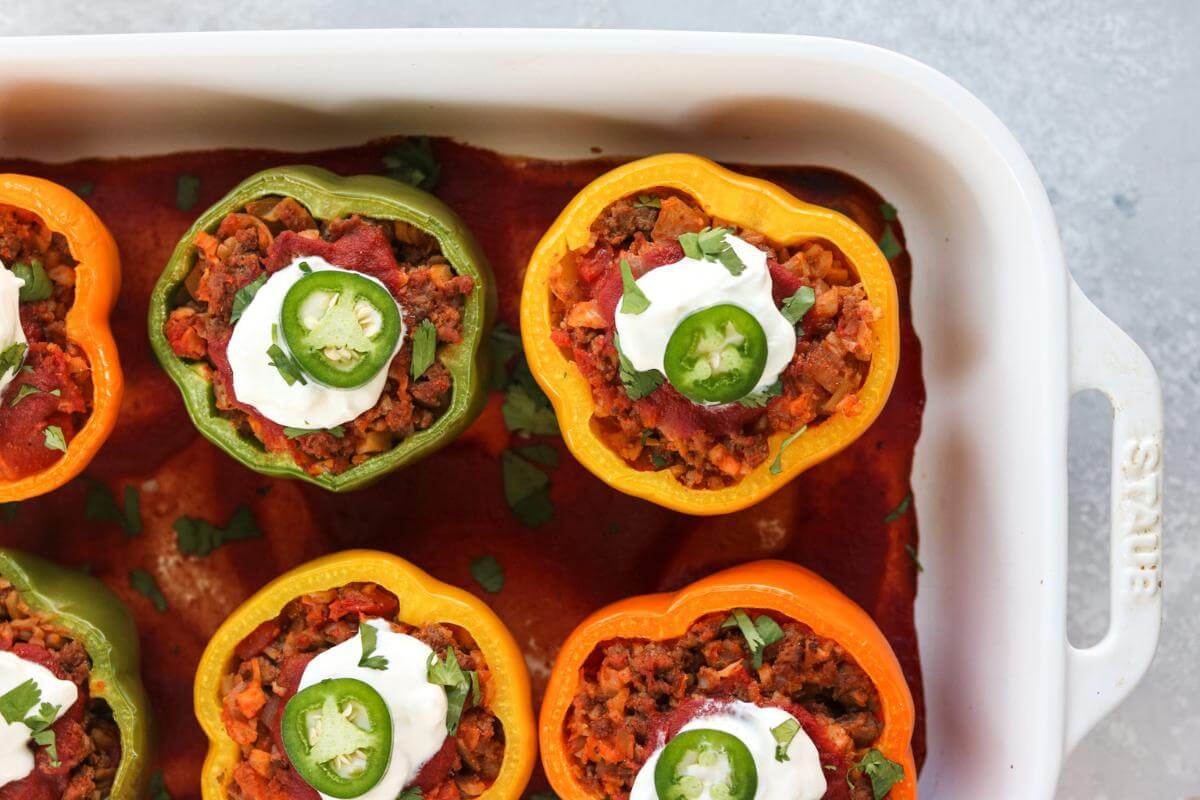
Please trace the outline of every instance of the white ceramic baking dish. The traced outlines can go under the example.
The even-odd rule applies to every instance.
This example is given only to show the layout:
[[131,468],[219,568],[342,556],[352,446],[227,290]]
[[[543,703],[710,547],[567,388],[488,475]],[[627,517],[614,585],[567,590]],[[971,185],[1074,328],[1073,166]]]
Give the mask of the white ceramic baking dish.
[[[347,144],[398,132],[444,134],[507,152],[555,157],[685,150],[736,161],[822,164],[844,169],[868,181],[899,207],[915,263],[914,315],[923,346],[928,401],[913,477],[924,567],[917,608],[927,700],[929,755],[920,784],[925,798],[1039,798],[1052,796],[1063,755],[1137,684],[1156,649],[1161,601],[1161,401],[1156,375],[1141,351],[1082,296],[1065,269],[1051,208],[1031,164],[1009,132],[978,100],[940,73],[895,53],[847,42],[801,37],[606,31],[413,30],[11,39],[0,45],[0,153],[55,160],[240,145],[294,149]],[[1067,418],[1071,393],[1088,387],[1107,392],[1114,407],[1111,630],[1099,645],[1079,651],[1066,642]]]

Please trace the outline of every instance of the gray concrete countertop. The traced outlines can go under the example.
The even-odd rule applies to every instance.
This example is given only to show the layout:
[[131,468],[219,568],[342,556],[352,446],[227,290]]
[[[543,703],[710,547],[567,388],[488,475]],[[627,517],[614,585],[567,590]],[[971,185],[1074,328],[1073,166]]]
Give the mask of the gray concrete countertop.
[[[517,26],[676,28],[817,34],[860,40],[906,53],[950,75],[976,94],[1004,120],[1028,152],[1044,181],[1057,215],[1068,265],[1086,294],[1148,351],[1164,383],[1167,426],[1166,612],[1160,649],[1152,669],[1130,699],[1083,742],[1066,763],[1057,796],[1066,800],[1200,798],[1200,543],[1200,492],[1196,492],[1200,447],[1200,272],[1195,265],[1200,247],[1200,4],[1189,0],[1132,3],[1127,0],[909,0],[811,0],[801,3],[761,0],[735,9],[732,3],[700,0],[684,3],[602,0],[569,4],[538,0],[522,3],[471,2],[294,0],[283,5],[244,0],[216,3],[44,0],[36,3],[0,2],[0,35],[308,27]],[[1097,641],[1107,626],[1107,555],[1109,411],[1101,398],[1084,395],[1072,404],[1070,632],[1078,646]]]

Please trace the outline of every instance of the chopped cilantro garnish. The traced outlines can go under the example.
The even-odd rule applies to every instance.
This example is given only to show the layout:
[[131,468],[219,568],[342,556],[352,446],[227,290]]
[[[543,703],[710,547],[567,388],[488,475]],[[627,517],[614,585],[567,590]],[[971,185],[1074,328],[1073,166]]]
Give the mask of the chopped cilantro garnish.
[[783,316],[794,326],[799,323],[815,303],[815,291],[812,287],[801,286],[795,293],[786,299],[780,311]]
[[679,236],[679,242],[686,256],[693,259],[720,263],[733,275],[738,275],[745,269],[745,265],[725,238],[733,232],[731,228],[725,227],[713,228],[707,227],[696,233],[685,233]]
[[880,204],[879,208],[884,220],[889,221],[895,220],[897,217],[897,209],[890,203],[885,201]]
[[770,475],[779,475],[782,471],[782,457],[785,450],[798,438],[806,431],[807,426],[805,425],[786,438],[781,443],[780,448],[775,458],[769,468]]
[[505,499],[509,507],[520,522],[528,527],[537,527],[549,521],[553,516],[553,506],[548,493],[550,481],[549,476],[542,470],[509,448],[501,452],[501,466]]
[[232,324],[238,321],[246,308],[254,298],[257,293],[268,279],[268,275],[264,273],[254,280],[238,289],[234,296],[231,313],[230,322]]
[[423,136],[406,138],[395,146],[384,155],[382,160],[385,167],[385,175],[428,191],[434,188],[440,176],[441,166],[435,158],[429,138]]
[[473,670],[463,670],[458,660],[454,647],[449,646],[440,661],[435,653],[431,653],[427,663],[427,679],[429,683],[443,687],[448,701],[446,725],[448,733],[452,735],[456,733],[462,712],[468,701],[474,704],[479,702],[480,694],[478,678]]
[[434,362],[436,357],[437,337],[437,327],[428,319],[424,319],[412,334],[413,352],[411,366],[411,374],[414,380],[420,377]]
[[633,205],[638,208],[648,208],[661,209],[661,199],[655,196],[646,194],[639,194]]
[[192,210],[198,204],[201,182],[198,177],[187,174],[182,174],[177,177],[175,202],[178,209],[185,212]]
[[884,231],[878,243],[879,247],[886,259],[891,260],[902,254],[903,250],[890,224],[885,226]]
[[800,729],[800,723],[795,718],[790,718],[770,730],[776,742],[775,759],[780,762],[790,761],[787,751],[791,743]]
[[626,258],[621,258],[620,263],[620,269],[623,285],[623,292],[619,313],[631,315],[637,315],[642,313],[650,306],[650,302],[633,277],[631,268]]
[[890,513],[886,515],[884,519],[884,523],[890,523],[898,519],[907,513],[913,500],[911,490]]
[[7,524],[11,523],[16,519],[20,506],[20,501],[11,501],[0,504],[0,522]]
[[359,632],[362,643],[362,654],[358,666],[364,668],[375,670],[387,670],[389,661],[386,657],[373,655],[377,645],[378,630],[366,622],[359,622]]
[[272,323],[272,345],[267,349],[267,354],[270,358],[269,364],[277,369],[281,377],[289,386],[299,381],[301,385],[306,385],[307,382],[300,367],[290,355],[286,353],[278,343],[278,325]]
[[771,399],[782,394],[783,388],[782,378],[772,384],[758,391],[745,396],[736,402],[744,406],[755,408],[765,407]]
[[32,259],[28,262],[19,262],[13,265],[12,271],[14,276],[24,281],[18,292],[19,302],[31,302],[44,300],[50,297],[53,291],[53,285],[45,270],[41,261],[37,259]]
[[783,631],[775,620],[765,615],[761,615],[752,621],[746,612],[741,609],[734,609],[731,614],[722,624],[722,628],[738,627],[745,638],[752,655],[752,662],[755,669],[762,667],[764,649],[783,638]]
[[74,192],[81,198],[85,198],[91,195],[95,188],[95,182],[89,181],[85,181],[72,187]]
[[905,778],[903,765],[889,760],[878,748],[871,748],[856,765],[847,772],[847,780],[849,784],[849,774],[856,771],[865,774],[870,780],[874,800],[882,800],[893,787]]
[[36,682],[31,678],[11,689],[0,697],[0,714],[8,724],[16,724],[23,721],[41,699],[41,691]]
[[655,370],[640,371],[635,369],[630,361],[621,350],[618,337],[614,335],[613,343],[619,357],[619,372],[620,378],[630,399],[635,400],[641,399],[656,390],[664,382],[665,378],[659,371]]
[[17,342],[0,351],[0,377],[11,371],[15,372],[21,365],[25,357],[27,349],[27,344],[22,342]]
[[421,787],[415,785],[404,788],[395,800],[421,800],[423,797],[423,791]]
[[331,428],[323,429],[319,428],[315,429],[288,427],[283,428],[284,435],[291,439],[310,434],[317,433],[327,433],[339,439],[344,437],[345,433],[345,429],[343,425],[338,425]]
[[494,594],[500,592],[505,582],[505,574],[502,566],[496,558],[490,555],[484,555],[473,558],[470,562],[469,567],[471,575],[486,592]]
[[67,445],[63,431],[59,426],[53,425],[48,425],[43,431],[44,446],[48,449],[52,450],[56,450],[67,453]]
[[149,793],[149,800],[174,800],[166,787],[164,775],[161,770],[157,770],[152,775],[148,789]]
[[90,520],[115,523],[121,525],[127,537],[137,536],[142,530],[142,522],[140,512],[140,500],[137,488],[128,484],[123,491],[123,508],[118,503],[113,494],[105,484],[99,481],[93,481],[88,490],[85,502],[85,517]]
[[521,456],[529,460],[542,465],[550,467],[557,467],[559,463],[559,453],[554,447],[548,444],[542,443],[520,447],[515,450]]
[[177,535],[177,546],[182,554],[200,557],[206,557],[215,550],[228,542],[260,538],[262,534],[249,507],[242,505],[235,510],[226,527],[221,528],[205,520],[188,516],[180,516],[174,523],[173,527]]
[[511,432],[526,436],[539,435],[553,435],[559,432],[556,416],[548,401],[539,389],[536,395],[531,395],[527,387],[519,383],[514,383],[507,390],[502,409],[502,413],[507,429]]
[[[34,385],[25,383],[20,386],[17,393],[9,405],[14,408],[20,401],[31,395],[41,393],[43,391]],[[46,393],[53,396],[61,397],[61,390],[56,388]]]
[[168,603],[153,575],[143,569],[135,569],[130,571],[130,585],[133,590],[148,598],[159,613],[166,612],[168,608]]
[[919,559],[917,551],[911,544],[906,544],[905,547],[906,552],[909,556],[917,572],[921,574],[924,570],[923,565]]
[[519,334],[513,331],[503,322],[499,322],[493,328],[490,335],[491,365],[490,388],[494,390],[503,390],[509,381],[508,364],[521,350],[521,340]]

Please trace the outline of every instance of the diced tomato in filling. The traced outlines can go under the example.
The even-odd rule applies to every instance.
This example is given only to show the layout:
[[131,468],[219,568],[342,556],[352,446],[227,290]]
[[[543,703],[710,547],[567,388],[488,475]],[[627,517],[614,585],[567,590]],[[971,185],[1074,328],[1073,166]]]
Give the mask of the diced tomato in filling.
[[456,275],[433,237],[404,222],[368,219],[357,215],[317,221],[293,198],[268,197],[253,201],[241,211],[226,215],[214,233],[202,232],[196,237],[197,262],[184,283],[188,299],[171,311],[163,331],[174,352],[182,358],[205,362],[211,367],[218,411],[273,452],[287,453],[310,474],[340,473],[390,448],[413,433],[430,427],[447,410],[452,394],[452,376],[438,360],[416,380],[409,375],[413,342],[409,336],[389,366],[385,389],[375,406],[344,426],[340,436],[323,430],[289,438],[282,427],[236,399],[226,349],[233,329],[232,312],[236,292],[260,278],[288,266],[295,258],[320,257],[337,266],[368,274],[384,283],[399,303],[409,332],[428,319],[435,325],[439,347],[462,341],[462,309],[474,287],[473,277]]
[[[303,596],[289,603],[279,616],[257,627],[235,648],[236,662],[226,681],[222,716],[228,735],[239,745],[240,755],[231,789],[231,800],[312,800],[318,796],[295,772],[283,746],[280,727],[286,703],[295,695],[307,665],[320,653],[354,636],[363,619],[387,619],[395,629],[423,641],[442,659],[451,647],[463,670],[475,670],[481,684],[481,697],[488,697],[492,678],[482,653],[466,632],[454,626],[433,623],[418,628],[396,620],[400,599],[376,584],[354,583],[339,588]],[[485,703],[466,706],[455,735],[448,735],[440,750],[422,766],[411,785],[421,788],[423,797],[454,800],[479,796],[494,782],[503,761],[505,743],[503,727]]]
[[0,260],[10,271],[20,264],[40,263],[50,283],[50,297],[19,303],[21,326],[28,342],[23,367],[14,376],[0,399],[0,480],[13,481],[45,469],[63,457],[62,450],[48,447],[46,429],[56,425],[68,445],[90,416],[93,393],[90,367],[86,354],[66,336],[66,317],[74,302],[76,263],[63,236],[50,230],[35,214],[10,206],[0,204]]
[[769,614],[781,627],[784,637],[765,648],[761,669],[755,669],[745,638],[737,627],[721,627],[728,614],[712,614],[697,620],[682,637],[670,641],[616,640],[602,644],[585,665],[583,679],[564,724],[565,745],[579,779],[594,795],[626,800],[638,771],[657,747],[695,717],[734,700],[782,708],[795,716],[818,749],[829,787],[824,798],[872,798],[871,783],[853,768],[883,732],[878,694],[868,676],[839,644],[817,635],[807,626],[770,612],[749,610],[750,615]]
[[0,800],[99,800],[109,795],[121,757],[120,733],[107,706],[89,695],[90,660],[82,645],[47,617],[29,608],[12,585],[0,578],[0,649],[50,670],[58,679],[74,681],[79,692],[78,699],[51,727],[55,735],[57,765],[46,747],[31,744],[35,755],[33,772],[25,778],[0,786]]
[[[551,277],[554,311],[558,321],[551,339],[571,356],[588,382],[595,402],[594,419],[605,442],[635,468],[646,470],[669,469],[676,479],[689,487],[718,489],[737,483],[769,457],[767,438],[778,431],[792,432],[837,413],[858,414],[857,394],[867,373],[874,348],[873,324],[877,315],[859,281],[840,251],[818,239],[786,247],[772,242],[756,232],[707,215],[693,199],[669,189],[653,189],[613,203],[593,222],[593,242],[568,256]],[[735,404],[704,406],[691,402],[666,382],[645,398],[630,400],[620,377],[618,354],[614,342],[616,308],[624,292],[619,262],[624,258],[637,278],[660,266],[678,262],[684,256],[678,236],[707,227],[731,227],[734,234],[767,252],[774,299],[779,306],[803,286],[813,288],[817,301],[802,321],[795,354],[781,376],[783,391],[761,408]],[[645,194],[659,198],[661,209],[636,201]]]

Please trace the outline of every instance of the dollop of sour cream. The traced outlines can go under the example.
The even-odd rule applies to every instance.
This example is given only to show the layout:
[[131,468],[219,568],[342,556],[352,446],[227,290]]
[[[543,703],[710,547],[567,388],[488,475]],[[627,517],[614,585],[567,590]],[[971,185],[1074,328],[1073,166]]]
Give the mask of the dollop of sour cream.
[[695,312],[719,304],[734,304],[754,316],[765,331],[768,349],[766,365],[755,391],[760,391],[774,384],[795,355],[796,331],[775,305],[766,253],[738,237],[728,234],[725,239],[746,267],[736,276],[719,263],[685,257],[679,261],[653,269],[635,281],[649,301],[649,307],[638,314],[621,313],[619,302],[615,320],[621,351],[638,371],[656,370],[665,375],[664,357],[667,343],[682,319]]
[[[440,750],[447,736],[446,728],[448,705],[444,689],[428,681],[428,661],[434,651],[415,637],[393,631],[386,621],[377,619],[365,622],[377,630],[376,648],[371,655],[387,658],[387,669],[379,670],[358,666],[363,654],[361,633],[317,655],[305,668],[298,689],[302,690],[323,680],[337,678],[352,678],[360,680],[374,688],[385,701],[392,720],[392,749],[388,766],[379,783],[355,800],[396,800],[402,790],[414,780],[422,766]],[[334,800],[323,793],[319,793],[324,800]]]
[[[235,396],[241,402],[252,406],[268,419],[282,426],[309,429],[329,429],[350,421],[378,403],[387,379],[387,368],[381,369],[370,381],[351,390],[326,386],[305,375],[306,383],[295,382],[289,385],[272,363],[267,351],[273,343],[289,352],[281,332],[272,340],[272,326],[279,326],[282,303],[289,289],[305,274],[299,266],[304,261],[312,271],[345,270],[318,257],[297,257],[286,267],[272,274],[260,288],[235,324],[227,349]],[[401,313],[401,329],[392,358],[399,351],[404,341],[405,330]],[[384,284],[369,275],[362,275],[377,283]]]
[[[696,729],[715,729],[735,736],[745,744],[753,756],[758,776],[757,791],[753,800],[819,800],[826,792],[827,782],[816,746],[801,727],[787,748],[788,761],[778,761],[775,757],[777,743],[771,731],[793,717],[781,708],[761,707],[747,702],[736,701],[714,707],[712,713],[702,713],[681,727],[680,732]],[[662,741],[636,775],[630,794],[630,800],[658,800],[654,779],[655,768],[667,741]],[[697,800],[711,800],[707,787]],[[695,765],[694,769],[705,769],[700,765]]]
[[[23,659],[9,651],[0,651],[0,697],[28,681],[33,680],[40,691],[40,699],[32,711],[37,711],[44,702],[60,708],[53,720],[61,718],[74,704],[78,698],[78,689],[73,682],[59,679],[46,667]],[[33,733],[23,720],[10,723],[0,716],[0,786],[29,777],[35,766],[34,750],[30,747]]]
[[[19,305],[19,292],[25,283],[19,278],[0,261],[0,352],[14,344],[27,342],[20,320]],[[0,375],[0,395],[5,391],[19,370],[11,368]]]

